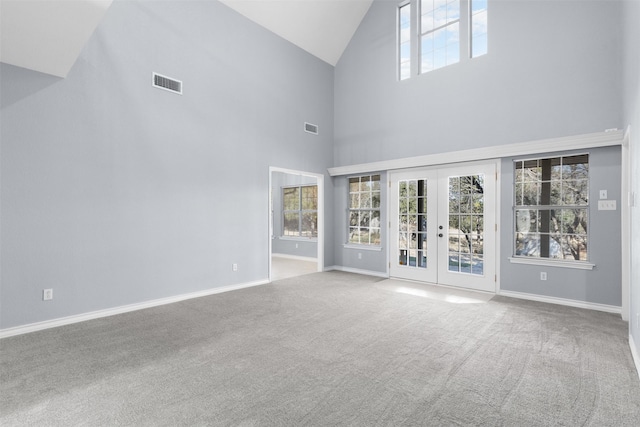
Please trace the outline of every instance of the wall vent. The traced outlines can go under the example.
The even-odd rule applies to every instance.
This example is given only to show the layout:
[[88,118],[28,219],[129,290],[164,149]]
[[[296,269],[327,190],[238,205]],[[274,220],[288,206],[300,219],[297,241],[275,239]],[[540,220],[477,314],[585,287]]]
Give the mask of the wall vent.
[[153,72],[152,75],[152,85],[155,87],[179,94],[182,94],[182,81],[177,80],[166,76],[161,75],[157,73]]
[[318,135],[318,126],[310,123],[305,122],[304,124],[304,128],[305,132],[311,133],[317,135]]

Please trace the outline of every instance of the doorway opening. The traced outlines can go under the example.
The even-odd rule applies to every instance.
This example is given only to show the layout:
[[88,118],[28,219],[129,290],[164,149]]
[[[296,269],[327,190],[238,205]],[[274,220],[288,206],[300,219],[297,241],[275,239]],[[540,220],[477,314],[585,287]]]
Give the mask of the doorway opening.
[[323,271],[324,259],[324,176],[320,174],[274,167],[269,168],[269,280],[272,281]]

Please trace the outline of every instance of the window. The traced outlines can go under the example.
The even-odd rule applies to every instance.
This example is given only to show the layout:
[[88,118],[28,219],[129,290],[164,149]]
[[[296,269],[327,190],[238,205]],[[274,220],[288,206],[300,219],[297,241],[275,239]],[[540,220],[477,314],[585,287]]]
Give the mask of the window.
[[421,66],[421,73],[428,72],[460,61],[460,0],[420,0],[420,26]]
[[[409,79],[412,73],[425,73],[486,54],[488,50],[487,26],[488,0],[406,0],[398,6],[397,25],[397,63],[399,80]],[[411,28],[415,21],[417,30]],[[461,52],[468,52],[464,58]]]
[[470,8],[471,14],[470,18],[471,22],[470,29],[471,27],[471,58],[473,58],[486,54],[488,46],[487,35],[487,0],[470,0],[471,7]]
[[514,211],[515,237],[514,256],[523,257],[581,261],[588,261],[588,213],[589,209],[588,198],[589,185],[588,178],[588,154],[571,156],[515,161],[515,207]]
[[283,236],[290,237],[296,237],[317,238],[317,202],[318,198],[317,189],[317,185],[285,187],[283,187]]
[[411,71],[411,15],[410,10],[411,4],[408,2],[401,5],[398,10],[398,52],[399,74],[400,81],[410,77]]
[[381,192],[380,183],[380,175],[369,175],[349,178],[349,232],[348,243],[353,244],[376,245],[380,245],[380,196]]

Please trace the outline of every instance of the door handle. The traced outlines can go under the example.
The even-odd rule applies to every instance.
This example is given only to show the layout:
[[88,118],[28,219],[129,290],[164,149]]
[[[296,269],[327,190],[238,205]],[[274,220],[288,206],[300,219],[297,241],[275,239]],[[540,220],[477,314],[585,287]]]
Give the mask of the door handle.
[[443,228],[442,224],[441,226],[440,224],[439,229],[442,230]]

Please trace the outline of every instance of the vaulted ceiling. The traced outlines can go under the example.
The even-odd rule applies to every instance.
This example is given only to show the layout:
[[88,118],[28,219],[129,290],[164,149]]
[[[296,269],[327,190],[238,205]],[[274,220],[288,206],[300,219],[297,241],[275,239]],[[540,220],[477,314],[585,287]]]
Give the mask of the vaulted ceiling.
[[[101,21],[113,0],[0,0],[0,61],[9,64],[65,78],[85,44]],[[337,63],[373,0],[219,0],[223,3],[255,22],[328,63],[333,65]]]

